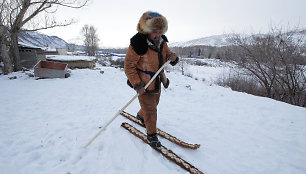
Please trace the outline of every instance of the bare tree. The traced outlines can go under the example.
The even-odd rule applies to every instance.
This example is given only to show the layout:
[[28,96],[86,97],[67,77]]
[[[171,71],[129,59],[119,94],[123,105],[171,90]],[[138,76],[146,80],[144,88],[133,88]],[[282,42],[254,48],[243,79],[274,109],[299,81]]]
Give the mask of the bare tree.
[[6,19],[8,14],[7,11],[7,10],[3,4],[6,3],[6,0],[3,0],[0,7],[0,54],[1,52],[0,57],[1,58],[4,64],[4,70],[3,68],[4,74],[6,74],[11,73],[13,70],[12,62],[9,56],[9,52],[8,47],[10,39],[10,35],[8,27],[5,25],[7,24],[5,20]]
[[9,45],[10,56],[14,63],[14,71],[17,71],[21,69],[20,63],[20,59],[18,47],[18,35],[22,30],[29,31],[35,31],[62,26],[66,26],[71,24],[74,22],[72,19],[61,22],[56,21],[56,19],[50,16],[56,12],[58,7],[77,8],[81,8],[87,4],[89,0],[3,0],[0,5],[1,15],[3,25],[9,29],[9,33],[10,41]]
[[9,51],[7,46],[9,42],[9,33],[8,28],[0,23],[0,51],[2,60],[4,64],[4,70],[3,68],[4,74],[8,74],[12,72],[13,70],[12,62],[10,57],[9,56]]
[[238,35],[233,39],[236,45],[238,46],[235,52],[238,59],[236,59],[238,65],[247,71],[245,72],[254,77],[265,90],[265,96],[287,102],[296,105],[305,106],[306,94],[306,80],[305,76],[306,72],[305,65],[305,57],[301,51],[303,47],[304,41],[302,38],[296,38],[297,30],[289,32],[282,32],[281,30],[273,29],[268,35],[255,35],[243,38]]
[[98,43],[99,39],[97,34],[97,30],[95,29],[93,25],[84,25],[82,29],[82,34],[84,38],[85,51],[87,52],[89,56],[95,56],[95,55],[98,50]]

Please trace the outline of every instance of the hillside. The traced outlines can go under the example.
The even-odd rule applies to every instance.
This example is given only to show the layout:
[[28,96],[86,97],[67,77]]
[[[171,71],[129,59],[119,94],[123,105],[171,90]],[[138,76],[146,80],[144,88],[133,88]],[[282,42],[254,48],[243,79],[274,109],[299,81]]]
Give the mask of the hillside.
[[17,41],[21,44],[33,47],[44,47],[61,48],[66,48],[68,47],[68,43],[62,39],[56,36],[50,36],[36,32],[32,32],[26,31],[28,32],[20,32],[19,35],[19,41]]
[[[71,174],[121,173],[148,174],[175,174],[186,173],[183,169],[171,162],[120,126],[122,122],[131,122],[120,116],[86,149],[82,148],[114,115],[121,108],[135,95],[135,91],[127,86],[124,72],[118,68],[105,67],[98,64],[96,70],[80,69],[71,70],[71,77],[64,79],[44,79],[36,80],[19,71],[6,76],[0,76],[0,88],[1,94],[0,107],[0,169],[1,173],[10,174],[20,173],[25,174],[52,174],[56,173]],[[228,88],[220,87],[203,80],[196,80],[182,75],[177,71],[169,67],[169,71],[166,75],[170,80],[170,87],[162,90],[162,94],[158,110],[158,127],[187,142],[202,144],[198,150],[190,150],[182,148],[166,140],[161,138],[161,143],[206,174],[253,174],[262,173],[275,174],[284,173],[305,174],[306,165],[306,119],[305,115],[306,109],[270,99],[233,91]],[[223,72],[225,66],[219,66],[210,59],[207,63],[217,65],[209,67],[189,66],[189,72],[201,74],[201,78],[210,79]],[[139,103],[135,101],[125,111],[134,114],[139,110]],[[146,131],[137,125],[132,124],[142,131]],[[8,80],[14,75],[18,79]]]
[[[69,45],[67,42],[60,38],[56,36],[50,36],[37,32],[21,32],[19,35],[19,43],[25,45],[33,47],[43,47],[64,48],[70,48],[74,47],[74,49],[79,50],[84,50],[84,46],[78,45]],[[206,37],[191,40],[182,42],[177,42],[169,43],[170,48],[171,47],[180,47],[201,46],[216,46],[216,47],[232,45],[231,44],[230,38],[234,36],[234,34],[223,34],[221,35],[217,35]],[[293,36],[297,39],[302,37],[306,46],[306,30],[302,30]],[[117,49],[117,51],[119,50],[124,52],[127,50],[125,49]],[[260,35],[264,36],[264,33]],[[107,50],[109,49],[105,49],[103,50]]]
[[[218,47],[231,45],[231,38],[235,35],[233,34],[224,34],[220,35],[217,35],[190,40],[189,41],[179,42],[170,43],[169,46],[172,47],[181,47],[200,46],[214,46]],[[306,47],[306,30],[299,30],[299,31],[293,34],[291,33],[293,32],[288,32],[289,35],[292,35],[295,40],[302,39],[303,42]],[[265,34],[254,34],[257,36],[261,36],[263,37],[267,35]],[[246,36],[244,37],[252,37],[250,36],[244,35]]]
[[225,34],[221,35],[217,35],[206,37],[201,38],[188,41],[182,42],[178,42],[170,43],[169,46],[172,47],[184,47],[200,45],[213,46],[226,46],[231,44],[229,38],[234,35],[228,34]]

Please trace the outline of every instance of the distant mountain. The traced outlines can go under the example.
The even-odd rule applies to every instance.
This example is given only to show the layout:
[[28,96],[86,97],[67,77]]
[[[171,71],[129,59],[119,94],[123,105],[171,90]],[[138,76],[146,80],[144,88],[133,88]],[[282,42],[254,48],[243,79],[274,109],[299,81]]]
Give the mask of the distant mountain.
[[[235,35],[233,34],[223,34],[221,35],[217,35],[206,37],[201,38],[183,42],[178,42],[170,43],[169,46],[172,47],[180,47],[199,46],[216,46],[218,47],[231,45],[231,38]],[[300,39],[304,42],[304,45],[306,45],[306,30],[302,30],[295,32],[293,35],[293,37],[296,41]],[[267,35],[265,34],[256,34],[256,36],[260,37],[264,37]],[[293,32],[288,32],[289,35],[293,34],[292,33]],[[244,35],[244,37],[249,37],[246,35]]]
[[23,31],[19,33],[18,43],[25,46],[43,48],[49,47],[56,48],[68,48],[68,43],[62,39],[56,36],[50,36],[36,32],[28,31]]
[[178,42],[170,43],[169,46],[172,47],[184,47],[200,45],[213,46],[225,46],[230,45],[230,38],[234,35],[232,34],[223,34],[221,35],[217,35],[206,37],[201,38],[188,41],[184,42]]

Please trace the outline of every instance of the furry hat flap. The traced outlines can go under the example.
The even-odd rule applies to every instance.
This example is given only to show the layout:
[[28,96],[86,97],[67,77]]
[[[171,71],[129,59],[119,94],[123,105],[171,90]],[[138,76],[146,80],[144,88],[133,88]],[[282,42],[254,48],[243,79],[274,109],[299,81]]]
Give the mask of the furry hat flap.
[[137,26],[137,31],[143,34],[148,34],[152,32],[154,30],[161,30],[162,34],[165,34],[168,29],[168,23],[166,18],[160,14],[155,12],[147,11],[149,12],[145,12],[141,17]]

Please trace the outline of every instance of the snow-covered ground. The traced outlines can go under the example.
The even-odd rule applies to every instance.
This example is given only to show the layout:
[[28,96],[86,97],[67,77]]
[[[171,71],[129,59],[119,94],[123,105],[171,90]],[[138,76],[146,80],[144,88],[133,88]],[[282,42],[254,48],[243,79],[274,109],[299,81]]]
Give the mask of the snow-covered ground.
[[[163,174],[188,173],[183,169],[171,162],[120,126],[122,122],[131,122],[120,116],[86,149],[82,147],[99,131],[99,127],[105,125],[114,115],[121,108],[135,95],[134,91],[126,85],[126,78],[124,73],[121,69],[97,66],[97,70],[79,69],[71,70],[71,77],[64,79],[36,79],[20,72],[0,76],[0,133],[0,173],[7,174],[52,174],[57,173],[68,174],[94,174],[99,173],[116,174],[120,173],[149,174],[159,173]],[[187,142],[202,144],[198,150],[190,150],[182,148],[160,137],[162,144],[171,149],[177,154],[206,174],[306,174],[306,109],[270,99],[233,91],[230,89],[217,86],[204,80],[198,80],[182,75],[178,71],[169,71],[166,76],[170,79],[170,87],[162,92],[160,103],[158,107],[158,127]],[[189,71],[196,77],[210,79],[226,71],[222,66],[206,67],[189,66]],[[138,101],[134,101],[125,111],[134,114],[139,110]],[[137,125],[131,124],[140,130],[146,131]],[[14,75],[18,79],[8,80]]]
[[183,61],[183,67],[184,75],[203,82],[209,85],[215,84],[220,78],[226,77],[229,75],[227,74],[232,74],[236,71],[240,71],[239,70],[233,63],[227,62],[221,62],[220,60],[214,59],[200,59],[188,58],[184,58],[184,60],[179,63],[177,66],[171,67],[167,67],[167,70],[179,72],[182,74],[182,63]]
[[83,56],[67,55],[48,55],[46,56],[48,60],[53,60],[68,61],[81,61],[79,60],[88,61],[92,61],[96,59],[96,57],[92,56]]

